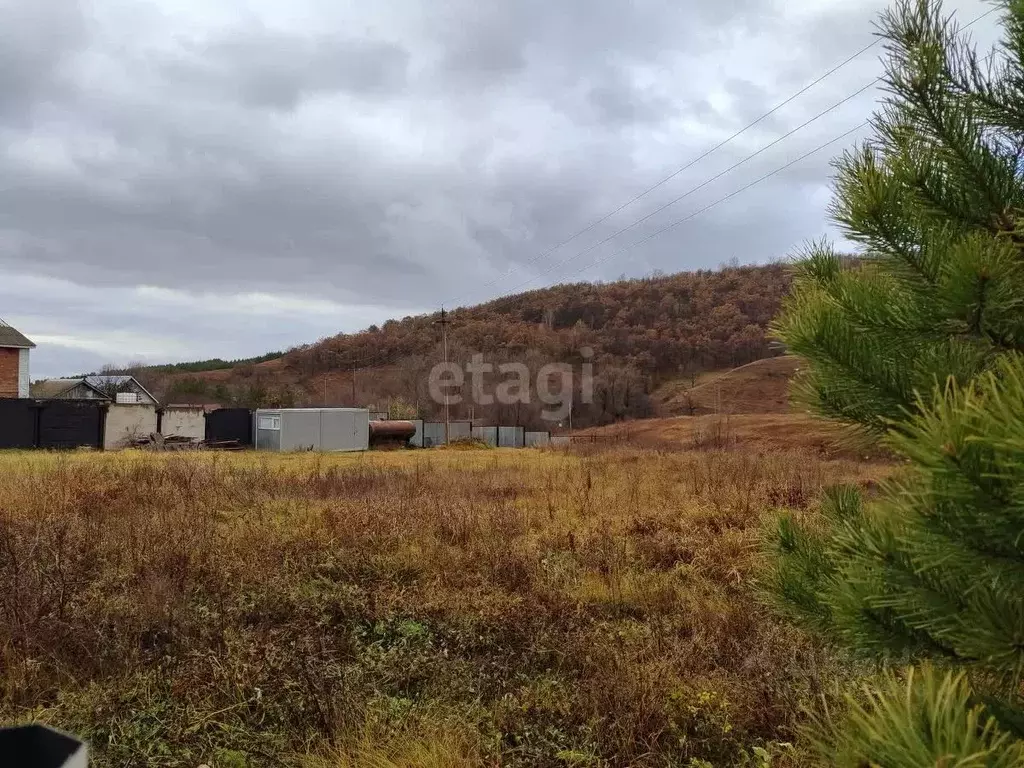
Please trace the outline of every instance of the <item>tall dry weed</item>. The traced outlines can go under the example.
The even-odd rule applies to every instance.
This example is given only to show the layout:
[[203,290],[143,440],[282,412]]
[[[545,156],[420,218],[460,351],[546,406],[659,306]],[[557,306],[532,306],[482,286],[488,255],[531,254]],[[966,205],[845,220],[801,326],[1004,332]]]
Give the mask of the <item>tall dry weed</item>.
[[0,715],[4,720],[45,719],[91,739],[97,765],[269,765],[317,755],[335,765],[669,765],[696,759],[729,766],[792,738],[802,702],[812,701],[841,670],[817,645],[771,619],[754,600],[752,547],[763,509],[779,505],[811,507],[823,483],[858,479],[864,468],[852,463],[718,449],[668,454],[617,447],[611,450],[388,453],[380,456],[146,455],[0,455],[0,599]]

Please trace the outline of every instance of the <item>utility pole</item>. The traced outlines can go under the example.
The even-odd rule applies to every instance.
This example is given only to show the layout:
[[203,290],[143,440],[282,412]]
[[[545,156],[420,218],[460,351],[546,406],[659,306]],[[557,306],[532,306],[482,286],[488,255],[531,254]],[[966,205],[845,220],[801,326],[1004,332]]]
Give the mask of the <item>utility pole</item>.
[[[439,321],[434,321],[442,327],[443,346],[444,362],[447,370],[448,355],[447,328],[450,322],[447,317],[445,310],[442,305]],[[444,402],[445,416],[445,445],[449,445],[450,437],[449,397],[446,386],[445,386]]]
[[356,401],[356,377],[357,363],[354,359],[350,364],[350,373],[351,395],[351,407],[358,407]]
[[326,407],[328,404],[328,377],[326,371],[324,374],[324,406]]

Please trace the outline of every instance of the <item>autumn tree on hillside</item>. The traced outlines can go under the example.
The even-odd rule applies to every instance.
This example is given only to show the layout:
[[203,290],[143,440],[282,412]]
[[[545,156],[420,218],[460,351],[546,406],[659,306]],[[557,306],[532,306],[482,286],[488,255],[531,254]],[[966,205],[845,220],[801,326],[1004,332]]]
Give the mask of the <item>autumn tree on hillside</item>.
[[824,761],[836,766],[1024,766],[1024,218],[1024,1],[1002,1],[1004,45],[991,64],[977,56],[936,2],[905,0],[883,16],[880,28],[888,49],[885,80],[889,96],[874,120],[875,138],[839,160],[834,215],[848,237],[864,245],[862,262],[846,266],[826,245],[815,247],[799,265],[794,290],[778,323],[778,334],[807,363],[798,390],[819,412],[882,438],[909,460],[909,468],[870,503],[853,488],[834,488],[823,503],[824,522],[784,514],[772,539],[768,586],[785,612],[859,653],[891,666],[868,696],[851,698],[846,709],[817,724]]
[[[733,367],[767,356],[767,329],[790,285],[790,277],[781,265],[682,273],[651,279],[638,279],[606,284],[584,283],[561,285],[503,298],[454,311],[448,337],[454,358],[461,349],[468,355],[480,352],[492,359],[514,347],[540,354],[549,360],[562,360],[587,346],[611,356],[622,366],[640,362],[640,355],[649,354],[644,372],[649,376],[674,375],[680,366],[697,365],[703,369]],[[290,369],[307,377],[375,360],[400,362],[414,356],[439,358],[439,338],[433,316],[426,315],[390,321],[377,330],[331,337],[288,353],[284,360]]]

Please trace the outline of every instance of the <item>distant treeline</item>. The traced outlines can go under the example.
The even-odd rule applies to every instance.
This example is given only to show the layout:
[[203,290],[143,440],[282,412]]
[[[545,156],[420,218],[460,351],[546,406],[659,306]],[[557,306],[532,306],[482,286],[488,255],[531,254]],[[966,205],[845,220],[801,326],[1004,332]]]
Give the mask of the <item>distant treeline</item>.
[[198,361],[158,365],[134,366],[124,369],[124,373],[135,373],[141,370],[157,373],[192,373],[219,370],[245,365],[256,364],[283,357],[286,353],[282,351],[274,351],[255,357],[226,360],[219,358],[215,358]]

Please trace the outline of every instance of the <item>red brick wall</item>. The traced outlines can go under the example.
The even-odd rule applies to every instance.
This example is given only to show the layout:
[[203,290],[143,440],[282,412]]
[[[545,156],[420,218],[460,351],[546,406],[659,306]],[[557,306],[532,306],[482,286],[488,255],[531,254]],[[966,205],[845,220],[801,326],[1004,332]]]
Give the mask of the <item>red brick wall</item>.
[[19,350],[12,348],[0,348],[0,397],[18,397],[19,369]]

